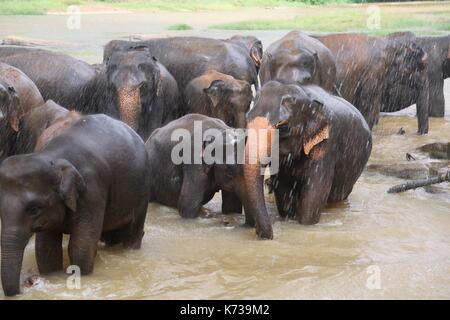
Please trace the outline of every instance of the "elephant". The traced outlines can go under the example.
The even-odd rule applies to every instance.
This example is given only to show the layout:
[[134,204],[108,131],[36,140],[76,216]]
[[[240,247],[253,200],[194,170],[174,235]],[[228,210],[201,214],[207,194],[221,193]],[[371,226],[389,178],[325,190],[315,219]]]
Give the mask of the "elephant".
[[[66,118],[70,113],[70,111],[58,105],[53,100],[49,100],[42,105],[33,109],[24,115],[20,120],[17,132],[15,132],[9,136],[7,143],[8,147],[6,152],[0,157],[0,161],[7,157],[14,155],[30,153],[34,151],[38,143],[39,137],[43,134],[46,129],[62,119]],[[7,128],[6,128],[6,130],[12,130]]]
[[105,72],[100,74],[87,84],[80,98],[79,105],[84,106],[79,111],[83,112],[95,110],[95,113],[105,113],[121,120],[137,131],[145,141],[155,129],[178,117],[181,109],[178,86],[174,78],[160,62],[153,56],[146,47],[135,47],[127,51],[118,51],[113,53],[106,63]]
[[270,45],[267,49],[263,57],[260,73],[261,85],[273,80],[279,81],[288,84],[315,84],[320,86],[330,92],[335,92],[336,68],[336,63],[333,53],[324,45],[319,41],[300,31],[291,31],[282,38]]
[[262,60],[263,56],[263,46],[261,41],[257,38],[253,36],[234,35],[231,38],[223,40],[236,44],[239,44],[245,48],[252,59],[253,62],[258,72],[261,65]]
[[[450,65],[450,35],[444,36],[434,36],[420,37],[416,36],[411,32],[401,32],[390,34],[389,37],[403,43],[414,43],[421,47],[427,54],[427,75],[429,83],[429,115],[433,117],[443,117],[445,113],[444,80],[450,77],[450,72],[447,70]],[[386,96],[383,105],[382,111],[396,111],[408,107],[416,102],[415,94],[417,91],[413,84],[407,88],[401,88]]]
[[[237,79],[246,81],[258,88],[258,56],[262,50],[262,45],[260,41],[253,37],[235,37],[225,40],[196,37],[171,37],[169,38],[158,38],[140,41],[113,40],[106,44],[104,50],[104,61],[105,63],[114,52],[122,50],[128,50],[136,46],[147,46],[152,54],[167,68],[177,81],[180,91],[183,93],[187,85],[191,80],[200,76],[210,69],[214,69],[222,73],[230,75]],[[249,43],[252,43],[252,48],[248,49]]]
[[148,156],[142,139],[127,125],[104,115],[85,115],[65,128],[59,127],[60,134],[52,139],[39,151],[34,153],[9,157],[0,166],[0,191],[1,245],[1,275],[3,290],[6,296],[12,296],[20,293],[20,275],[24,250],[32,234],[36,233],[35,246],[37,264],[40,273],[45,274],[63,269],[62,234],[70,234],[68,248],[70,264],[79,266],[82,276],[93,272],[98,241],[102,238],[107,245],[122,243],[124,247],[138,249],[141,244],[148,203],[149,182],[148,169]]
[[82,89],[97,75],[98,71],[87,63],[62,53],[53,52],[48,50],[25,47],[11,46],[0,46],[0,61],[7,63],[21,70],[34,82],[41,93],[45,101],[52,99],[56,103],[69,109],[73,109]]
[[36,85],[20,70],[4,63],[0,63],[0,111],[2,115],[0,119],[0,162],[6,157],[15,152],[15,144],[18,134],[21,120],[23,116],[35,108],[43,104],[44,101]]
[[[41,92],[45,92],[45,99],[51,99],[68,109],[79,111],[84,114],[90,114],[103,113],[122,120],[139,133],[145,141],[152,131],[177,116],[180,111],[178,85],[172,76],[157,59],[152,56],[145,47],[135,47],[127,52],[118,52],[114,53],[104,67],[93,66],[66,55],[44,50],[18,48],[18,53],[14,55],[12,50],[0,47],[0,59],[13,60],[37,85]],[[7,53],[12,54],[4,58]]]
[[279,171],[270,177],[270,188],[274,193],[279,215],[288,218],[295,218],[299,223],[309,225],[319,223],[321,210],[327,203],[345,200],[351,192],[354,185],[361,174],[370,156],[372,145],[371,131],[361,113],[352,105],[342,98],[332,95],[317,85],[301,85],[285,84],[275,81],[270,81],[265,84],[257,95],[254,106],[247,116],[249,122],[258,121],[278,130],[279,142]]
[[238,80],[228,75],[213,70],[209,70],[203,75],[192,80],[187,86],[184,94],[186,101],[186,113],[198,113],[223,120],[228,126],[238,128],[246,128],[246,114],[249,109],[253,99],[253,95],[250,84],[243,80]]
[[[167,206],[177,208],[181,217],[186,218],[195,218],[199,216],[203,205],[210,201],[216,192],[222,189],[222,213],[242,213],[242,204],[245,210],[246,224],[256,228],[256,233],[259,238],[266,239],[273,239],[273,230],[264,199],[263,178],[261,171],[261,162],[255,161],[248,161],[248,151],[244,160],[237,155],[230,161],[222,158],[209,160],[204,156],[211,150],[212,145],[217,150],[225,151],[240,146],[248,150],[250,141],[245,144],[245,138],[233,129],[227,126],[222,120],[199,114],[188,114],[154,131],[146,143],[149,159],[151,180],[149,198],[149,202],[157,202]],[[207,133],[212,131],[216,132],[214,144]],[[186,149],[177,151],[181,143],[187,143]],[[175,159],[175,154],[183,154],[182,159]],[[180,132],[182,141],[175,141]],[[196,160],[196,154],[201,158]]]
[[427,55],[421,47],[413,43],[402,43],[388,37],[369,36],[364,34],[350,33],[332,34],[321,36],[314,36],[332,51],[335,56],[337,69],[337,87],[343,98],[357,107],[363,115],[371,129],[378,122],[380,112],[383,108],[383,101],[394,91],[411,86],[414,82],[415,98],[417,106],[418,128],[418,134],[426,134],[428,130],[428,115],[429,105],[428,101],[429,91],[429,83],[426,75]]

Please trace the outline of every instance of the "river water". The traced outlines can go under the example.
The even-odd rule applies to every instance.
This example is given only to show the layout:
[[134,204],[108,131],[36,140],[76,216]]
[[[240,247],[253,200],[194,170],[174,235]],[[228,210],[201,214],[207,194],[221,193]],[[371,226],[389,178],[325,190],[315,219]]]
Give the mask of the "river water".
[[[272,195],[267,195],[268,206],[274,222],[274,241],[256,241],[254,229],[243,227],[243,216],[223,217],[220,213],[220,197],[216,197],[206,206],[212,214],[210,218],[200,218],[193,221],[182,220],[176,210],[155,204],[150,204],[141,251],[127,251],[120,248],[99,248],[94,275],[82,277],[80,289],[69,289],[67,285],[68,276],[63,272],[42,278],[39,284],[13,299],[122,299],[239,299],[370,298],[450,298],[450,184],[444,184],[434,193],[427,193],[423,188],[395,195],[385,193],[389,187],[405,180],[386,176],[374,171],[365,170],[347,201],[324,210],[320,223],[314,226],[303,226],[291,221],[281,221],[276,214],[276,209]],[[82,29],[78,31],[67,30],[65,16],[25,17],[0,17],[0,38],[12,35],[33,38],[61,41],[64,45],[52,45],[52,49],[63,51],[92,63],[101,62],[102,45],[109,40],[131,34],[168,34],[165,30],[177,17],[165,17],[158,14],[88,15],[82,17]],[[383,116],[374,131],[374,145],[369,165],[405,163],[405,152],[414,152],[417,147],[430,142],[450,142],[450,83],[446,82],[447,117],[443,119],[432,119],[428,136],[415,135],[417,124],[414,107],[395,115]],[[197,17],[188,21],[195,29],[187,32],[170,32],[170,34],[200,35],[224,38],[235,32],[210,31],[201,26],[207,22]],[[26,249],[22,274],[23,279],[37,273],[33,239]],[[283,35],[286,31],[254,32],[266,45]],[[401,127],[406,131],[405,135],[396,135]],[[208,19],[214,20],[214,16],[208,15]],[[65,265],[69,264],[66,254]]]

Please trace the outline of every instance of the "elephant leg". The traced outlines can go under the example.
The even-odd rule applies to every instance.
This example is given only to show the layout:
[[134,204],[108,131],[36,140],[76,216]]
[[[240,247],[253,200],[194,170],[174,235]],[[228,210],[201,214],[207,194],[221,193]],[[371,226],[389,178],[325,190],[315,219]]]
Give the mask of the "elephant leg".
[[289,181],[285,178],[277,177],[276,182],[276,186],[274,189],[275,198],[278,211],[281,217],[290,217],[294,216],[295,212],[294,211],[297,191],[296,190],[296,182]]
[[320,212],[326,204],[332,187],[334,174],[333,175],[332,166],[326,165],[324,160],[306,170],[306,174],[311,173],[311,175],[304,179],[304,182],[301,187],[297,201],[296,212],[296,218],[300,224],[310,225],[318,223],[320,218]]
[[63,237],[62,233],[41,232],[36,234],[35,247],[36,258],[38,267],[40,273],[45,274],[51,273],[57,271],[63,270],[63,260],[62,241]]
[[[81,220],[78,224],[74,226],[71,232],[68,248],[70,261],[71,265],[75,265],[79,267],[82,275],[87,275],[93,272],[94,266],[94,262],[97,251],[98,243],[102,234],[103,221],[106,205],[97,203],[95,206],[95,202],[92,198],[91,201],[85,201],[79,200],[80,205],[77,214]],[[98,193],[92,192],[92,194],[98,195]],[[104,198],[108,198],[105,195]]]
[[133,221],[130,225],[126,227],[122,234],[122,241],[125,248],[140,249],[142,241],[144,234],[144,226],[146,218],[148,205],[148,201],[143,197],[135,210],[135,215]]
[[178,208],[180,215],[184,218],[197,218],[200,214],[200,210],[204,202],[206,196],[209,183],[208,179],[209,179],[208,175],[204,172],[201,165],[189,165],[184,167],[183,172],[183,181],[180,194],[178,201]]
[[118,244],[122,241],[121,238],[121,231],[123,230],[116,230],[112,231],[109,231],[102,233],[101,240],[102,241],[106,244],[105,245],[109,247],[114,246]]
[[435,76],[431,79],[429,84],[430,88],[429,101],[429,115],[432,117],[444,117],[445,113],[445,109],[444,84],[444,80],[442,74],[437,74],[437,77]]
[[236,194],[222,190],[222,213],[224,214],[237,213],[242,213],[242,203],[240,199]]

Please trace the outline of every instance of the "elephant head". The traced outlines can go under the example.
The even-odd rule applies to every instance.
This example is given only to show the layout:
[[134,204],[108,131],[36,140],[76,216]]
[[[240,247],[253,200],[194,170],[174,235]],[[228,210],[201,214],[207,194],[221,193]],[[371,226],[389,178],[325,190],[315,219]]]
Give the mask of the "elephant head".
[[106,70],[109,89],[112,93],[118,109],[120,119],[126,123],[138,132],[140,123],[142,117],[148,115],[156,98],[160,95],[161,87],[161,72],[156,58],[152,56],[147,47],[135,47],[128,51],[117,51],[113,53],[108,61]]
[[204,89],[204,92],[210,101],[211,108],[210,113],[212,116],[223,120],[228,126],[239,128],[245,128],[246,124],[246,114],[248,111],[253,98],[251,87],[249,83],[245,81],[236,79],[230,76],[224,76],[218,77],[213,77],[208,87]]
[[64,220],[66,209],[75,212],[77,208],[77,198],[85,191],[85,184],[83,178],[74,166],[66,160],[60,159],[53,161],[37,154],[31,154],[11,157],[5,160],[0,167],[0,200],[1,234],[1,277],[3,289],[6,296],[12,296],[20,293],[20,276],[24,250],[33,233],[45,231],[60,230]]
[[262,84],[270,80],[275,80],[284,83],[299,84],[297,85],[311,83],[320,73],[318,66],[319,66],[317,53],[305,49],[299,50],[282,49],[272,53],[265,53],[263,59],[261,70],[261,78]]
[[312,96],[305,88],[294,85],[286,85],[274,81],[266,83],[257,95],[254,108],[248,113],[249,123],[253,119],[258,119],[258,117],[265,117],[268,125],[274,130],[278,130],[280,164],[287,158],[291,160],[295,158],[306,157],[304,156],[318,160],[325,156],[328,151],[327,142],[330,136],[330,125],[329,116],[325,107],[318,97]]
[[230,41],[243,45],[248,52],[248,53],[251,58],[257,69],[258,70],[260,68],[263,56],[263,46],[261,41],[255,37],[253,36],[244,36],[236,35],[232,37],[231,36]]

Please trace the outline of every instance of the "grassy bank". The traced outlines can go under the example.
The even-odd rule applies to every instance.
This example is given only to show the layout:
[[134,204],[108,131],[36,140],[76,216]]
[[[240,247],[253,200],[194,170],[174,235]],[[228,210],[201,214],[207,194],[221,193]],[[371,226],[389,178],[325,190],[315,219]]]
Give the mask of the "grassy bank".
[[261,19],[214,25],[209,27],[213,29],[236,30],[262,30],[299,29],[318,32],[336,32],[351,31],[368,32],[374,34],[385,34],[398,31],[407,30],[419,33],[426,34],[442,33],[450,31],[450,3],[441,3],[436,5],[416,6],[417,5],[405,6],[380,6],[380,21],[379,28],[374,28],[369,17],[366,6],[360,8],[358,7],[344,6],[337,8],[331,8],[323,7],[323,10],[311,10],[307,8],[303,10],[299,10],[299,15],[292,19],[277,20]]
[[226,0],[130,0],[0,0],[0,15],[42,15],[49,11],[65,11],[68,5],[78,5],[89,11],[89,7],[119,8],[134,11],[146,11],[153,10],[176,11],[215,10],[230,10],[249,7],[257,7],[261,8],[268,7],[298,7],[307,4],[316,4],[345,3],[352,2],[352,0]]

